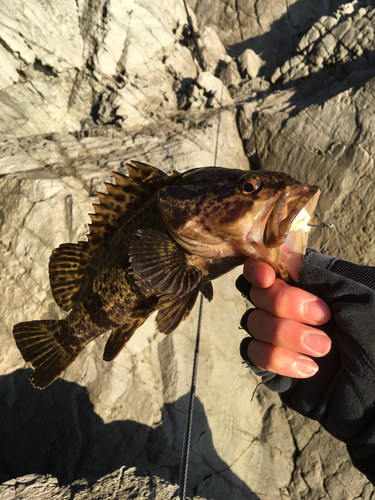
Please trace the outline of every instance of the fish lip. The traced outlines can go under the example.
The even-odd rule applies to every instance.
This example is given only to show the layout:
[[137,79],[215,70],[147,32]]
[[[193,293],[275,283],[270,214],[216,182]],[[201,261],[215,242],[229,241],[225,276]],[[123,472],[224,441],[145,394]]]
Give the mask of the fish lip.
[[[309,216],[313,219],[314,214],[321,192],[318,186],[301,185],[296,187],[291,187],[282,194],[275,204],[269,216],[264,230],[263,241],[266,248],[274,248],[279,247],[288,240],[289,231],[294,219],[296,218],[303,208],[305,208]],[[304,253],[307,244],[308,230],[304,238],[302,238],[302,243],[296,246],[291,243],[291,249],[300,253]],[[285,210],[288,211],[285,217]]]

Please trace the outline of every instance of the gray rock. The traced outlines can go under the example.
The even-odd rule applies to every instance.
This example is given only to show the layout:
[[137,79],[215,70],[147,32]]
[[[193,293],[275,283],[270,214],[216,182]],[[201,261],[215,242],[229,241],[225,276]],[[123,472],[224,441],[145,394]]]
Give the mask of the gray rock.
[[288,83],[318,72],[323,68],[335,68],[336,73],[340,72],[347,75],[353,72],[353,68],[364,69],[374,66],[371,55],[375,48],[374,35],[375,23],[373,7],[365,2],[357,2],[344,5],[333,16],[326,16],[318,20],[302,38],[297,49],[301,56],[289,59],[279,70],[276,70],[271,79],[272,83],[279,82]]
[[238,70],[237,63],[233,60],[231,60],[225,69],[224,76],[223,74],[224,80],[224,82],[227,87],[238,87],[238,85],[243,82],[242,81],[240,74]]
[[[323,195],[319,205],[320,219],[336,222],[340,241],[333,235],[325,251],[330,252],[338,252],[339,243],[345,258],[361,263],[370,262],[372,253],[372,241],[365,227],[372,227],[372,211],[364,207],[371,206],[371,196],[368,186],[372,177],[373,149],[369,136],[368,108],[364,103],[373,94],[374,80],[374,72],[370,61],[367,66],[367,70],[363,71],[363,66],[357,65],[357,73],[352,73],[349,78],[343,77],[339,61],[332,68],[330,59],[322,61],[323,66],[314,78],[307,79],[299,84],[277,95],[280,120],[275,120],[274,111],[268,112],[275,104],[275,96],[271,94],[258,106],[253,101],[243,106],[240,125],[246,145],[245,149],[257,164],[278,169],[287,162],[292,175],[301,175],[304,171],[310,182],[322,184]],[[348,237],[355,227],[362,228],[356,236],[358,243],[353,249],[352,242]],[[329,236],[323,234],[315,234],[316,240],[312,240],[319,248]],[[364,190],[360,200],[354,195],[353,184],[356,190]],[[331,69],[329,79],[323,79],[329,67]],[[290,113],[287,103],[293,103],[293,113]],[[367,6],[366,11],[368,19],[373,19]],[[326,172],[323,177],[319,172]],[[355,54],[352,60],[357,61]],[[283,80],[290,82],[289,77]],[[255,122],[253,116],[258,116]],[[292,75],[291,71],[286,75]]]
[[[0,499],[5,500],[56,500],[102,500],[110,498],[114,500],[121,500],[135,498],[142,500],[164,500],[174,498],[179,488],[162,479],[145,473],[135,468],[127,469],[123,467],[118,470],[106,476],[91,484],[86,481],[77,480],[68,486],[60,486],[56,478],[34,474],[8,481],[0,486]],[[187,500],[205,500],[201,497],[187,497]]]
[[313,2],[270,2],[266,0],[224,0],[214,3],[209,0],[189,1],[197,17],[200,30],[209,25],[214,28],[225,45],[230,46],[230,55],[237,56],[247,49],[252,49],[265,63],[262,69],[264,75],[270,77],[275,71],[277,67],[293,56],[301,35],[323,16],[332,15],[342,2],[338,0],[321,0]]

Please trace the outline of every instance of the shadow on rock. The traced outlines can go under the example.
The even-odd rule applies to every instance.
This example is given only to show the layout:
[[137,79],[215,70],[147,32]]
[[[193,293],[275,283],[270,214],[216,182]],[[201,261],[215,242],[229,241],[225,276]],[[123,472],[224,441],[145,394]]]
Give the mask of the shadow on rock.
[[363,56],[357,58],[346,62],[337,63],[331,66],[325,66],[315,73],[292,81],[287,83],[282,86],[283,89],[294,88],[294,92],[289,102],[293,107],[293,111],[289,114],[292,116],[296,114],[301,110],[313,105],[317,105],[321,106],[330,99],[347,90],[357,91],[375,77],[375,51],[365,51]]
[[[162,410],[162,421],[155,429],[131,420],[117,421],[105,424],[99,415],[95,413],[86,389],[76,384],[59,379],[44,391],[35,390],[28,380],[31,370],[18,370],[11,374],[0,377],[0,405],[1,419],[0,442],[1,449],[0,466],[0,483],[31,473],[50,474],[57,478],[61,484],[67,484],[78,478],[86,478],[90,483],[122,466],[137,467],[178,484],[184,426],[188,395],[182,397],[174,403],[165,405]],[[216,454],[204,409],[198,398],[196,398],[188,486],[188,494],[197,494],[218,500],[231,498],[256,500],[260,498],[252,492],[244,482],[231,472],[229,466]]]
[[328,16],[333,14],[343,2],[341,0],[319,1],[313,3],[308,0],[299,0],[288,6],[287,12],[274,22],[271,26],[270,30],[260,35],[248,38],[241,42],[231,45],[228,49],[229,54],[233,57],[238,57],[245,49],[251,49],[263,58],[265,62],[262,72],[262,76],[270,77],[277,68],[294,55],[300,39],[305,32],[317,21],[323,16]]

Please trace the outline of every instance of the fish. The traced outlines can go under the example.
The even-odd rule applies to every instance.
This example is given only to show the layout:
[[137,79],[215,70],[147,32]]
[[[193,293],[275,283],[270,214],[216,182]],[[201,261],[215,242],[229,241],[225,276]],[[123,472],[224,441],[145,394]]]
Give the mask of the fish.
[[103,357],[106,362],[115,359],[135,332],[155,310],[158,330],[166,334],[173,332],[190,313],[200,292],[210,301],[214,295],[211,281],[244,263],[249,256],[269,264],[282,279],[291,280],[281,260],[281,248],[283,244],[300,253],[305,254],[309,230],[309,222],[313,218],[320,194],[320,187],[299,182],[286,173],[261,170],[254,171],[219,167],[201,167],[170,175],[149,164],[133,160],[126,163],[128,175],[113,171],[115,183],[106,182],[107,193],[96,192],[100,202],[95,204],[86,241],[62,244],[52,252],[49,262],[49,275],[52,294],[58,306],[69,313],[64,319],[20,322],[14,326],[13,333],[16,344],[26,362],[30,362],[33,368],[30,381],[37,389],[44,389],[60,376],[79,355],[88,343],[106,332],[111,331],[105,346]]

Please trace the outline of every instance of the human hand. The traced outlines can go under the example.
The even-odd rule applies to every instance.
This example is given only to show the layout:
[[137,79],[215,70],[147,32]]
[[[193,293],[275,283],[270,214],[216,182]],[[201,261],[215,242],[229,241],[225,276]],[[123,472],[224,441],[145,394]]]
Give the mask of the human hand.
[[[295,378],[309,378],[318,371],[318,364],[309,356],[320,357],[328,353],[331,347],[331,340],[323,331],[316,327],[322,325],[328,321],[331,315],[330,310],[323,300],[299,288],[291,286],[275,276],[273,269],[267,264],[249,258],[244,265],[244,277],[252,284],[250,292],[250,300],[258,308],[249,311],[243,316],[241,324],[251,335],[255,339],[250,342],[247,349],[247,355],[250,361],[258,368],[278,374]],[[301,255],[291,252],[283,246],[282,260],[293,280],[297,279],[298,272],[302,265]],[[248,290],[242,289],[241,291],[247,295]],[[242,279],[242,285],[246,285]]]
[[[301,258],[291,254],[283,255],[283,260],[293,280],[297,282],[299,288],[288,285],[277,278],[270,266],[248,259],[244,267],[244,275],[237,280],[237,288],[254,302],[258,309],[244,315],[240,324],[249,331],[255,340],[248,337],[241,342],[241,353],[244,359],[248,358],[251,369],[262,378],[263,385],[278,393],[284,404],[303,415],[318,421],[332,435],[346,443],[353,463],[375,485],[375,342],[375,325],[373,320],[375,312],[375,267],[358,265],[312,251],[308,254],[302,267]],[[315,334],[318,341],[309,346],[309,337],[313,340]]]

